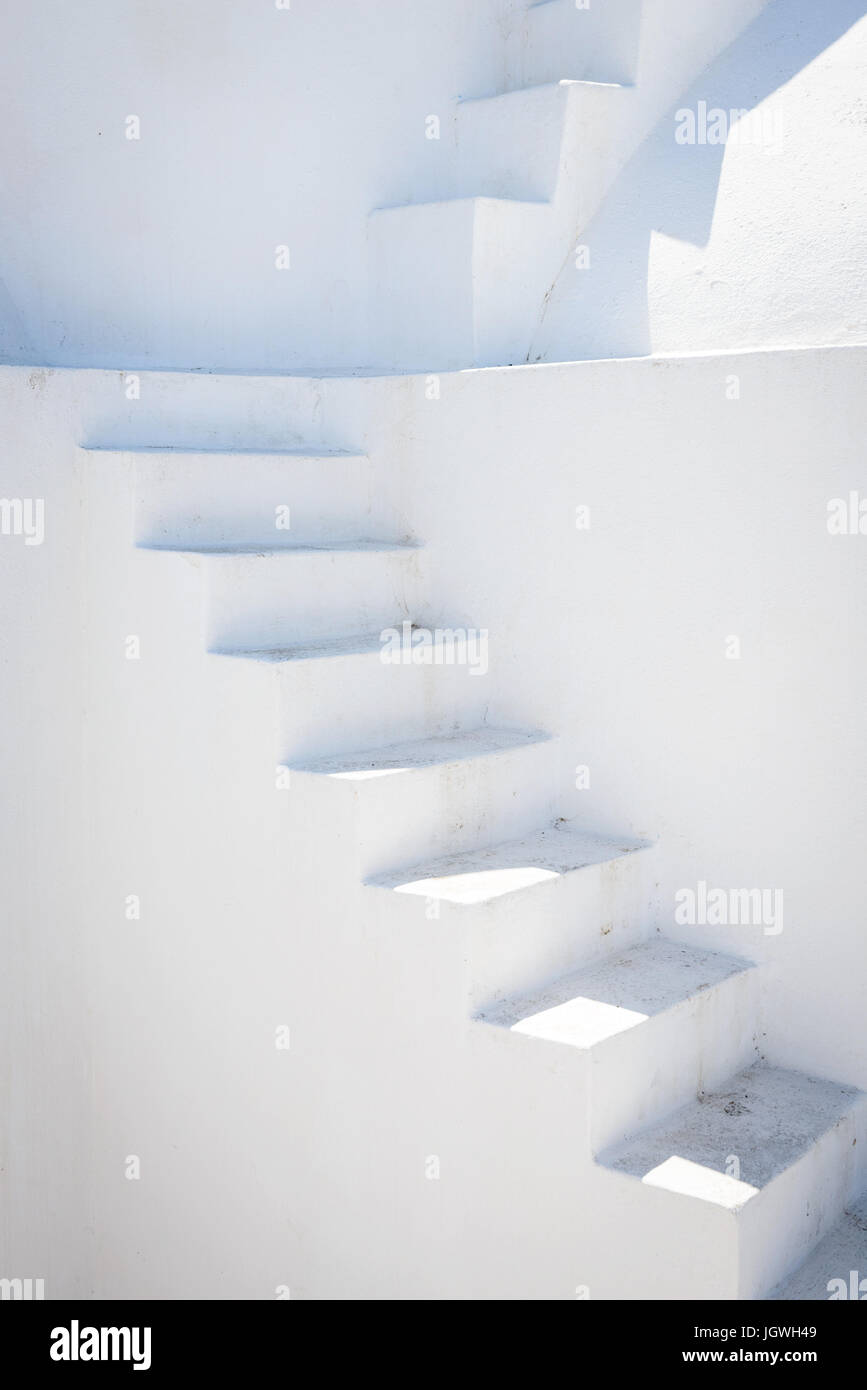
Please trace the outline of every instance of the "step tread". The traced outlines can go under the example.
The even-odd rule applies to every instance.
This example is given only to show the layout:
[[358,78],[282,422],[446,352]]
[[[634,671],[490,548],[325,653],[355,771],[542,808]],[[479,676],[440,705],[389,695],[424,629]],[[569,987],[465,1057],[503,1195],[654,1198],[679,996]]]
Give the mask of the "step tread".
[[359,633],[319,639],[309,638],[287,646],[250,648],[213,648],[212,655],[253,660],[277,664],[288,662],[360,655],[367,656],[379,654],[382,650],[381,629],[371,633]]
[[[602,1165],[652,1185],[737,1210],[801,1157],[863,1098],[863,1093],[852,1087],[769,1066],[756,1065],[732,1077],[724,1087],[682,1107],[668,1117],[599,1156]],[[728,1155],[739,1157],[741,1179],[726,1175],[725,1164]]]
[[528,84],[518,88],[474,96],[463,97],[458,100],[458,106],[462,107],[474,104],[519,98],[528,93],[533,94],[549,91],[553,94],[559,93],[562,89],[577,88],[632,90],[635,84],[615,81],[573,78],[562,78],[555,80]]
[[842,1279],[846,1283],[848,1297],[863,1300],[864,1293],[852,1289],[851,1272],[856,1271],[858,1284],[867,1277],[867,1190],[849,1204],[844,1214],[795,1271],[788,1276],[767,1296],[771,1300],[796,1301],[826,1301],[832,1296],[828,1286],[831,1280]]
[[[431,660],[415,661],[395,661],[382,664],[416,667],[456,665],[453,658],[456,643],[466,640],[466,633],[476,629],[467,629],[466,625],[441,623],[433,628],[420,626],[402,616],[371,631],[336,635],[329,637],[299,637],[298,642],[269,646],[237,646],[212,648],[210,654],[276,663],[356,655],[381,657],[383,650],[383,633],[392,632],[402,633],[422,631],[432,639],[426,643],[424,651],[431,654]],[[436,653],[445,653],[445,659],[440,660]],[[463,634],[463,639],[454,635]]]
[[527,10],[531,13],[536,10],[548,7],[554,5],[560,5],[565,8],[572,10],[577,8],[574,0],[531,0],[531,3],[527,5]]
[[549,740],[550,735],[536,731],[505,729],[485,726],[450,736],[438,736],[353,752],[326,756],[302,762],[287,763],[291,770],[316,775],[359,781],[372,777],[455,763],[534,745]]
[[551,826],[518,840],[440,858],[369,879],[370,885],[464,905],[482,903],[594,865],[611,861],[650,846],[620,839],[604,838]]
[[478,194],[455,195],[457,196],[405,202],[380,206],[372,210],[371,216],[439,207],[452,207],[462,203],[477,204],[496,204],[516,208],[550,209],[551,204],[549,199],[512,198],[501,196]]
[[362,451],[332,449],[313,447],[303,448],[243,447],[245,448],[114,444],[79,445],[82,452],[95,453],[128,454],[154,456],[174,456],[260,458],[285,458],[299,460],[353,460],[366,461],[367,455]]
[[139,542],[137,548],[154,551],[209,556],[305,556],[323,553],[370,554],[414,553],[423,548],[415,541],[380,541],[373,538],[330,542],[300,542],[283,544],[257,544],[252,542],[218,545],[151,541]]
[[585,1050],[637,1026],[691,998],[755,967],[752,962],[663,940],[641,944],[609,960],[568,974],[542,989],[495,1005],[480,1015],[481,1021],[543,1040],[555,1042]]

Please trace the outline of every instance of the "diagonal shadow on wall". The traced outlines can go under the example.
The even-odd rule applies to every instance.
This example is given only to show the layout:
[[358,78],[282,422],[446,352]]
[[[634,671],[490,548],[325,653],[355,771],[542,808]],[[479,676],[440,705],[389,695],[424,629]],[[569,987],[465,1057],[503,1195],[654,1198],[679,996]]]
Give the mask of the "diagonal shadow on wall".
[[574,241],[591,247],[592,271],[575,270],[572,250],[547,297],[527,358],[530,362],[648,354],[652,349],[647,289],[651,237],[656,232],[703,247],[710,237],[725,149],[725,144],[680,144],[675,140],[676,112],[685,107],[695,111],[702,100],[711,108],[750,111],[793,78],[867,13],[866,0],[824,0],[821,4],[795,0],[775,0],[673,104],[624,169],[598,214],[587,227],[577,228]]

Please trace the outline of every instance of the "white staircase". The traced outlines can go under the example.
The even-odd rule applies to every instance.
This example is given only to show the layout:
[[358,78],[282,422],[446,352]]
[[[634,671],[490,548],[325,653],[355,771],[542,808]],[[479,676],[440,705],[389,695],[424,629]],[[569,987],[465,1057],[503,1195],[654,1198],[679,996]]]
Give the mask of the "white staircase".
[[431,196],[372,210],[369,226],[370,334],[372,365],[378,369],[432,372],[529,361],[548,299],[560,275],[584,265],[582,237],[629,159],[682,89],[763,7],[767,0],[726,0],[710,21],[705,9],[682,0],[621,0],[582,7],[570,0],[519,1],[508,37],[502,90],[459,98],[444,138],[450,139],[448,173],[431,175]]
[[[756,1046],[759,972],[750,962],[665,940],[653,930],[653,846],[580,828],[562,821],[561,749],[547,731],[490,725],[485,716],[497,665],[480,680],[463,664],[384,665],[381,632],[431,612],[422,543],[393,533],[387,505],[365,488],[363,454],[116,448],[135,462],[137,481],[133,539],[158,564],[195,565],[204,581],[203,640],[217,659],[252,663],[271,679],[280,716],[280,766],[291,781],[295,854],[332,865],[331,895],[353,880],[389,911],[374,914],[386,924],[432,921],[463,959],[463,1000],[449,1000],[448,1017],[461,1005],[468,1033],[509,1061],[556,1076],[564,1107],[586,1106],[586,1140],[599,1185],[593,1200],[630,1230],[628,1260],[598,1278],[597,1294],[619,1298],[760,1297],[800,1263],[832,1236],[862,1182],[867,1139],[867,1098],[846,1087],[761,1065]],[[275,529],[275,508],[291,507],[291,529]],[[809,1264],[798,1288],[815,1281]]]
[[[243,663],[271,686],[279,736],[274,760],[292,788],[292,836],[300,874],[308,855],[332,904],[352,883],[383,936],[430,922],[461,969],[443,976],[455,998],[426,1000],[432,1016],[454,1020],[451,1049],[464,1045],[468,1066],[484,1053],[500,1067],[557,1087],[564,1114],[581,1107],[595,1221],[627,1233],[595,1275],[594,1297],[755,1299],[789,1277],[787,1297],[806,1297],[827,1272],[830,1244],[845,1264],[864,1223],[851,1203],[865,1180],[867,1097],[845,1086],[767,1066],[758,1051],[760,971],[751,962],[666,940],[655,930],[654,846],[565,821],[564,757],[554,732],[488,721],[498,653],[483,673],[472,671],[467,650],[434,637],[430,662],[383,662],[383,632],[451,627],[435,606],[425,550],[373,485],[365,453],[295,445],[281,450],[107,446],[102,452],[133,458],[137,479],[133,539],[156,563],[198,568],[204,589],[202,640],[215,661]],[[666,22],[708,27],[683,0],[614,0],[582,9],[571,0],[548,0],[524,8],[510,39],[503,90],[457,103],[449,187],[432,187],[430,200],[375,211],[370,220],[373,337],[378,366],[436,370],[525,361],[548,287],[670,93],[641,88],[643,74],[657,74]],[[760,9],[764,0],[733,0],[710,35],[719,42]],[[684,81],[700,57],[684,39],[671,64],[677,81]],[[422,1013],[426,979],[416,979]]]

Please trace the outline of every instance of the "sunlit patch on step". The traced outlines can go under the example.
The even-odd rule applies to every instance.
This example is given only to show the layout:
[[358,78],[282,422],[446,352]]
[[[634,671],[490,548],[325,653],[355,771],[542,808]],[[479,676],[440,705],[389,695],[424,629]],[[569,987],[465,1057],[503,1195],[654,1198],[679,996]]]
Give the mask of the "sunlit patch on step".
[[699,950],[663,940],[656,939],[557,979],[528,994],[487,1005],[478,1020],[525,1036],[586,1050],[669,1011],[698,1004],[717,987],[737,979],[752,969],[750,963],[723,954]]
[[579,1047],[587,1048],[604,1039],[625,1031],[648,1020],[648,1014],[585,997],[576,997],[560,1005],[540,1012],[510,1025],[508,1030],[548,1041],[563,1042]]
[[395,891],[464,904],[470,904],[485,901],[559,877],[558,871],[534,865],[528,865],[499,869],[470,872],[438,878],[425,878],[392,885]]
[[[863,1133],[867,1097],[855,1088],[779,1068],[757,1064],[730,1078],[723,1087],[705,1094],[599,1156],[601,1165],[655,1186],[735,1209],[779,1178],[830,1136],[848,1150]],[[729,1159],[737,1159],[737,1169],[728,1170]]]
[[647,1185],[660,1188],[683,1195],[698,1198],[732,1210],[737,1209],[758,1193],[759,1189],[726,1174],[677,1155],[673,1155],[643,1175],[641,1181]]
[[623,863],[648,845],[563,830],[552,825],[523,839],[461,853],[387,873],[368,880],[371,885],[462,905],[482,903],[570,876],[585,869],[602,869],[614,876]]
[[379,778],[410,771],[410,767],[384,767],[382,768],[356,769],[352,770],[330,772],[325,775],[335,780],[360,781],[375,778]]

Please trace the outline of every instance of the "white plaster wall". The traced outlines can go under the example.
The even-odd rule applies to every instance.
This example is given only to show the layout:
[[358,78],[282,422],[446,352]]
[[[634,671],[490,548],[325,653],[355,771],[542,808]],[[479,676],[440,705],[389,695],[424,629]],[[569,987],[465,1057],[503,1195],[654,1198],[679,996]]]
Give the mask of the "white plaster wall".
[[[425,138],[425,116],[448,111],[460,91],[490,90],[505,56],[494,39],[500,0],[446,0],[433,6],[386,0],[363,6],[352,0],[292,0],[288,10],[266,0],[249,5],[225,0],[94,0],[72,7],[59,0],[25,7],[3,0],[0,76],[6,108],[0,158],[0,360],[74,365],[263,368],[353,366],[365,360],[366,220],[373,206],[410,199],[445,147]],[[275,247],[290,247],[291,270],[275,270]],[[125,138],[128,115],[141,118],[141,139]]]
[[[860,694],[864,679],[864,536],[830,537],[825,504],[862,483],[862,348],[445,374],[432,401],[424,377],[336,380],[144,375],[140,401],[128,402],[121,373],[2,370],[5,492],[39,487],[47,505],[43,546],[2,538],[5,646],[20,693],[4,725],[6,783],[13,791],[2,847],[13,944],[5,1083],[13,1095],[5,1138],[4,1247],[26,1275],[47,1277],[49,1295],[271,1298],[283,1283],[298,1297],[572,1297],[577,1284],[628,1295],[631,1275],[612,1241],[606,1187],[587,1160],[581,1066],[490,1049],[466,1028],[462,943],[405,901],[374,903],[354,878],[352,826],[324,802],[283,802],[273,786],[281,727],[266,672],[205,654],[201,566],[183,556],[135,551],[129,466],[75,451],[76,442],[366,447],[382,498],[429,547],[432,613],[489,628],[488,718],[560,734],[559,800],[574,825],[659,840],[659,927],[669,935],[765,961],[763,1052],[771,1061],[867,1087],[861,875],[865,774]],[[720,886],[784,889],[784,932],[674,926],[673,892],[702,878]],[[590,765],[591,790],[572,790],[575,764]],[[291,1026],[291,1051],[274,1051],[274,1027]],[[424,1181],[426,1155],[440,1156],[442,1180]],[[123,640],[140,635],[142,659],[125,661]],[[141,921],[125,919],[127,894],[141,896]],[[591,530],[575,530],[576,506],[591,506]],[[725,660],[729,635],[742,637],[742,659]],[[123,1176],[129,1154],[142,1159],[140,1181]]]
[[78,1296],[87,1292],[81,1264],[86,1235],[86,1174],[90,1149],[90,1030],[86,1009],[86,968],[81,949],[86,911],[83,898],[82,754],[86,713],[81,628],[85,599],[80,523],[82,488],[65,401],[54,400],[49,374],[37,369],[2,373],[1,400],[3,498],[44,498],[51,522],[43,546],[25,546],[23,537],[0,537],[2,656],[0,660],[0,749],[4,789],[0,860],[3,888],[3,968],[0,972],[0,1246],[5,1277],[41,1278]]

